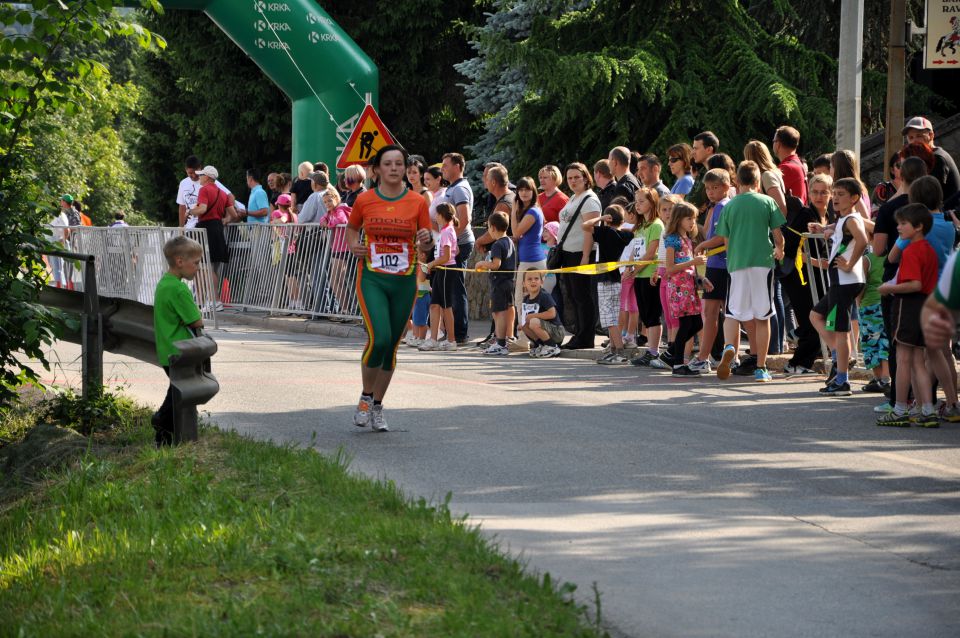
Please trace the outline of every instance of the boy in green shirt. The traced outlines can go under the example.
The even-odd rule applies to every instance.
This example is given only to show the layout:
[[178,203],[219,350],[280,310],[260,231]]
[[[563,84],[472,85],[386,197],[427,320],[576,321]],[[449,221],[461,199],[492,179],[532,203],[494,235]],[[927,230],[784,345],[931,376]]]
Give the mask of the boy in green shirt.
[[[181,340],[190,339],[195,336],[191,329],[203,328],[202,317],[191,292],[183,280],[193,280],[199,270],[203,252],[200,244],[184,236],[178,236],[165,243],[163,251],[170,268],[161,278],[156,287],[154,299],[154,330],[158,361],[169,377],[169,357],[179,353],[172,343]],[[173,444],[173,386],[169,386],[163,403],[151,420],[156,432],[157,446]]]
[[770,335],[770,318],[776,313],[773,301],[773,273],[774,261],[783,259],[784,241],[780,227],[787,222],[773,198],[759,192],[761,175],[757,163],[745,160],[738,167],[739,192],[724,208],[713,238],[700,244],[695,251],[698,255],[714,247],[726,246],[727,266],[731,278],[727,299],[724,329],[726,345],[717,370],[717,377],[724,380],[730,375],[731,367],[739,349],[741,323],[747,331],[751,350],[757,357],[755,376],[756,382],[768,382],[772,379],[766,368],[766,359]]

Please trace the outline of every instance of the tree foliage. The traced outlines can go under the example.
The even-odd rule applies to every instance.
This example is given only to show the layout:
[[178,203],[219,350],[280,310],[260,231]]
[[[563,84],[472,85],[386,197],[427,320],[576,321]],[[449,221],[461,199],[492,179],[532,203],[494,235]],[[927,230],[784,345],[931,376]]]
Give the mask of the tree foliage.
[[[114,0],[81,0],[69,3],[34,0],[31,12],[13,3],[0,3],[0,24],[6,25],[0,43],[0,72],[4,80],[0,85],[0,252],[0,361],[4,367],[0,381],[0,405],[7,405],[17,384],[39,380],[28,362],[36,358],[46,366],[43,347],[52,341],[57,325],[54,314],[38,303],[38,294],[47,277],[40,251],[45,244],[43,226],[50,218],[50,203],[55,200],[50,185],[42,179],[45,162],[61,159],[38,156],[37,140],[48,141],[59,126],[90,115],[88,109],[99,104],[103,96],[93,89],[110,75],[106,67],[93,56],[78,53],[84,46],[103,46],[113,38],[129,39],[144,47],[162,47],[163,39],[114,13]],[[153,10],[160,8],[156,0],[143,0],[145,6]]]
[[[175,219],[176,184],[182,177],[182,160],[190,153],[217,167],[225,184],[239,194],[244,194],[243,169],[253,166],[266,170],[290,171],[291,121],[289,100],[235,44],[202,13],[170,10],[163,15],[147,16],[145,25],[164,36],[170,45],[162,56],[150,56],[142,67],[141,81],[145,94],[142,119],[144,134],[137,145],[141,168],[139,184],[140,207],[166,222]],[[464,107],[460,76],[451,67],[468,54],[467,42],[454,16],[480,20],[472,0],[417,0],[401,3],[378,0],[337,0],[323,3],[323,7],[366,52],[379,67],[381,80],[379,113],[405,147],[436,162],[443,151],[456,149],[469,134],[473,122]]]
[[[743,3],[732,0],[653,0],[644,4],[620,0],[497,0],[485,25],[470,32],[477,56],[457,66],[469,81],[466,90],[471,112],[482,119],[485,129],[473,151],[484,158],[513,158],[522,172],[533,173],[541,164],[604,157],[611,146],[624,143],[663,154],[666,147],[708,128],[718,134],[723,148],[736,156],[749,138],[768,140],[777,126],[790,123],[802,131],[805,152],[832,149],[835,124],[836,56],[812,47],[823,44],[816,25],[830,22],[826,12],[812,13],[801,5],[832,5],[811,0]],[[879,70],[865,73],[863,93],[866,119],[880,120],[886,84]],[[772,30],[778,19],[805,25],[799,33],[811,44],[806,46],[790,29]],[[930,95],[915,90],[910,95],[915,107],[930,100]],[[763,13],[767,29],[754,18]]]

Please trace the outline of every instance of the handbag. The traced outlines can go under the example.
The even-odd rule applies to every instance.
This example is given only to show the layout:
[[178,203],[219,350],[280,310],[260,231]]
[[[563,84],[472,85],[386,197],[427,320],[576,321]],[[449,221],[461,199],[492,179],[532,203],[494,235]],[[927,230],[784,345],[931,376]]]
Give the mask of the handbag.
[[549,249],[546,260],[547,269],[557,269],[562,267],[562,249],[561,247],[579,216],[580,212],[588,197],[584,197],[578,206],[566,229],[557,244]]

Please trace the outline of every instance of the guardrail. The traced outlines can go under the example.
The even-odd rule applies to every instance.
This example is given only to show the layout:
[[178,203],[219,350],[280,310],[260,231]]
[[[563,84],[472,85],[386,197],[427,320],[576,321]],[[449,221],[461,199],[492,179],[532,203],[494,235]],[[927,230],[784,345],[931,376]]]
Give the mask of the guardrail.
[[355,287],[357,260],[346,248],[346,225],[331,228],[315,224],[232,224],[226,227],[230,258],[223,274],[223,304],[237,309],[265,311],[272,314],[288,314],[358,320],[360,316]]

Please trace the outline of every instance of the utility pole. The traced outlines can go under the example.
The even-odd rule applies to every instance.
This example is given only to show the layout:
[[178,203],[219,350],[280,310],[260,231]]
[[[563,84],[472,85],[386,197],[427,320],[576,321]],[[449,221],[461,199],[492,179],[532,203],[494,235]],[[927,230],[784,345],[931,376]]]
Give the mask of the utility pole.
[[851,150],[859,160],[861,128],[862,49],[864,16],[864,0],[842,0],[840,33],[836,136],[837,148]]
[[902,144],[901,128],[905,119],[904,107],[905,93],[906,0],[891,0],[890,21],[890,37],[888,49],[887,86],[885,124],[884,179],[890,180],[889,158]]

